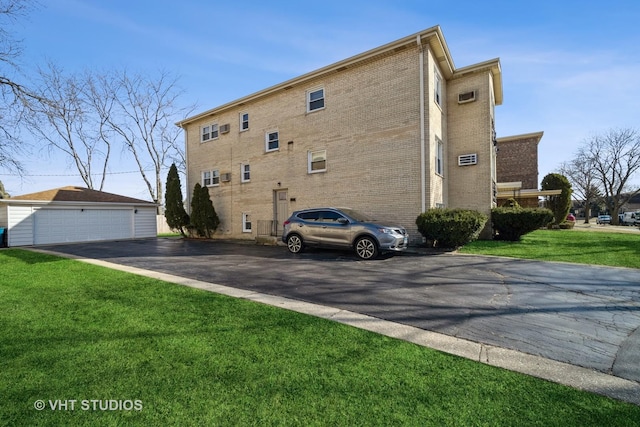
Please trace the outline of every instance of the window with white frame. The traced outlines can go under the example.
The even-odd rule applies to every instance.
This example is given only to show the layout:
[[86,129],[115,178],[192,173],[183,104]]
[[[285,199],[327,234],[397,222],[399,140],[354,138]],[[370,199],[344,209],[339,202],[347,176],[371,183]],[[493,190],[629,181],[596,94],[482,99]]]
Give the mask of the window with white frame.
[[207,186],[211,185],[211,171],[203,171],[202,174],[202,186]]
[[218,138],[219,134],[219,128],[218,124],[212,124],[210,125],[202,126],[201,129],[201,142],[205,142],[209,140],[216,139]]
[[245,131],[249,129],[249,114],[245,112],[240,114],[240,132]]
[[434,71],[434,101],[440,106],[442,106],[442,78],[438,70],[436,68]]
[[211,127],[207,125],[208,126],[202,126],[201,129],[201,142],[204,142],[209,140],[210,138],[211,140]]
[[325,107],[324,88],[313,90],[307,92],[307,112],[310,112],[322,109]]
[[327,155],[326,150],[318,150],[314,151],[308,151],[308,173],[314,173],[325,172],[327,169]]
[[248,213],[243,213],[242,216],[242,231],[245,232],[251,232],[252,230],[251,215]]
[[444,174],[444,160],[443,147],[443,143],[440,139],[436,137],[436,149],[435,166],[436,172],[439,176]]
[[241,167],[241,182],[249,182],[250,180],[250,165],[248,164],[242,164]]
[[219,185],[220,181],[220,175],[219,170],[212,170],[210,171],[203,171],[202,174],[202,186],[215,186]]
[[274,151],[279,150],[279,135],[278,131],[275,131],[271,132],[267,132],[265,135],[265,151],[269,152],[270,151]]

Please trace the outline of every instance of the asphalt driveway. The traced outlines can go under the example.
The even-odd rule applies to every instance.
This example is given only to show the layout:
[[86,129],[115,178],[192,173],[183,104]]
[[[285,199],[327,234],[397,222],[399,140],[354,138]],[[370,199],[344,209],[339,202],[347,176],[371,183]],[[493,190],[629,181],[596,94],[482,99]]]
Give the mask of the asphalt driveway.
[[228,242],[197,241],[161,238],[157,239],[47,246],[43,249],[181,276],[208,282],[330,306],[477,342],[511,349],[596,370],[640,383],[640,270],[452,254],[404,254],[372,261],[361,261],[349,253],[317,250],[295,255],[289,254],[285,248]]

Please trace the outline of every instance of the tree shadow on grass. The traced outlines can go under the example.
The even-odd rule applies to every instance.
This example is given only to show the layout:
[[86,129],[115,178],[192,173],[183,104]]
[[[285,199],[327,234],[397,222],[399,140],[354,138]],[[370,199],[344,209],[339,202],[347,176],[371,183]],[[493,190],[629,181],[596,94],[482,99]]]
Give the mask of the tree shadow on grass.
[[65,260],[57,256],[39,253],[31,251],[19,249],[6,249],[1,251],[0,252],[0,258],[4,257],[8,257],[13,258],[22,262],[29,265],[45,263],[58,262]]

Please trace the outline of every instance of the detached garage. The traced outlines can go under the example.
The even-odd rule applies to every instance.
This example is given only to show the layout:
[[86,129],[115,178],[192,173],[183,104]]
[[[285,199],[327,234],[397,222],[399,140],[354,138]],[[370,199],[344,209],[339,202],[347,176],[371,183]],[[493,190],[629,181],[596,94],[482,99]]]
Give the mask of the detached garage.
[[9,247],[92,241],[156,237],[156,217],[157,205],[151,202],[79,187],[64,187],[0,200],[0,227],[5,228],[5,242]]

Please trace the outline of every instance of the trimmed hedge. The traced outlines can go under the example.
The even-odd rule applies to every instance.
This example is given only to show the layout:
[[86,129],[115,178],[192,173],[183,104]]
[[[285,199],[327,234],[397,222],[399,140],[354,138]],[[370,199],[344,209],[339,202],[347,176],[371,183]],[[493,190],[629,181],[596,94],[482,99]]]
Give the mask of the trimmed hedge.
[[531,232],[548,225],[554,218],[553,212],[545,208],[512,208],[498,207],[492,209],[491,216],[496,240],[519,241],[523,235]]
[[477,211],[460,209],[451,209],[438,208],[431,209],[419,215],[416,220],[416,224],[420,233],[430,242],[435,246],[445,248],[454,248],[462,246],[478,238],[478,236],[488,220],[487,216]]

